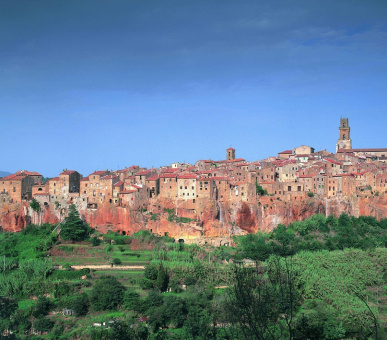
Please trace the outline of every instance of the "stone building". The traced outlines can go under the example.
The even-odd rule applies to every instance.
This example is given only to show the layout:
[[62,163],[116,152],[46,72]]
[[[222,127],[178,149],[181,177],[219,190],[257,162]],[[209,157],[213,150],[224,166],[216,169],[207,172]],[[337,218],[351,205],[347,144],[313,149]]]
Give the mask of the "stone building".
[[292,154],[295,155],[310,155],[314,153],[315,151],[316,150],[312,147],[304,145],[297,147],[292,150]]
[[339,133],[339,137],[338,141],[336,145],[336,152],[340,149],[352,149],[352,142],[350,138],[350,129],[349,125],[348,118],[341,118],[340,121]]
[[200,177],[197,179],[196,192],[196,197],[200,199],[216,199],[217,193],[215,182],[214,178],[210,178]]
[[235,149],[231,147],[227,149],[226,159],[229,160],[235,160],[236,156],[235,158]]
[[193,174],[185,174],[183,175],[178,175],[177,180],[177,197],[184,200],[191,199],[195,199],[196,197],[196,180],[197,176]]
[[6,199],[11,202],[15,202],[19,203],[23,200],[28,200],[32,198],[32,188],[35,182],[42,182],[42,176],[35,172],[19,171],[14,174],[9,175],[0,179],[0,194],[3,196],[9,196],[7,197],[2,197],[4,201]]
[[151,198],[159,195],[159,175],[155,174],[155,175],[149,177],[145,180],[145,184],[150,190],[150,196]]
[[169,198],[176,198],[178,189],[177,188],[177,174],[175,173],[164,173],[160,175],[159,185],[160,189],[160,197]]

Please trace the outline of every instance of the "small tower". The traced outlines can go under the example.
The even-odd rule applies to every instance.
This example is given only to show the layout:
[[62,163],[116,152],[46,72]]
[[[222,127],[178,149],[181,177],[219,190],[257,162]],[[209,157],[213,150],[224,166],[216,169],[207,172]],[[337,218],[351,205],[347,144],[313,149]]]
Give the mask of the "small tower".
[[350,138],[350,129],[348,121],[348,118],[340,118],[339,137],[338,141],[336,145],[336,152],[340,149],[352,149],[352,142]]
[[230,148],[227,149],[227,158],[225,159],[230,160],[234,160],[235,158],[235,149],[230,147]]

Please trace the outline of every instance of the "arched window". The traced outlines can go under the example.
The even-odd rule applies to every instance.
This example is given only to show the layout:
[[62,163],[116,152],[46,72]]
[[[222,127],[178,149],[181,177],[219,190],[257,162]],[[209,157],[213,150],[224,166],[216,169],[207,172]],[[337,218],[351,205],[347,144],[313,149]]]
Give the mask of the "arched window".
[[343,124],[343,128],[345,128],[346,127],[344,122]]
[[345,134],[343,134],[343,138],[341,139],[346,140],[346,138]]

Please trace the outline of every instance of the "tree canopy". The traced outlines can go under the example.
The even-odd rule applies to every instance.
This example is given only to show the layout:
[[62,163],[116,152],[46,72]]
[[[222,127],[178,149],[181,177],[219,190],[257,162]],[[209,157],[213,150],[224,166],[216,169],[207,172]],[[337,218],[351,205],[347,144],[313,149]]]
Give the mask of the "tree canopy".
[[60,236],[61,236],[63,240],[81,241],[87,238],[90,230],[90,227],[86,223],[82,221],[76,208],[73,203],[69,208],[69,212],[67,217],[61,228]]

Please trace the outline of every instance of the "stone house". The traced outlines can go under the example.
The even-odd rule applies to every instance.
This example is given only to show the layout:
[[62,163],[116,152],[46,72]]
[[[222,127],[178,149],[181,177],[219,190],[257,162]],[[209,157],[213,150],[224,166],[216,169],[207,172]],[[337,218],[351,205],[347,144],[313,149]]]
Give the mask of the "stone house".
[[155,174],[155,175],[149,177],[145,180],[145,184],[150,190],[150,197],[154,197],[159,195],[159,175]]
[[177,196],[177,187],[178,189],[177,182],[177,174],[175,173],[165,173],[161,174],[159,178],[160,178],[159,182],[160,192],[159,196],[161,197],[168,198],[176,198]]
[[199,198],[216,199],[217,192],[214,178],[209,178],[199,177],[198,179],[197,177],[196,193],[196,197]]
[[[32,188],[36,181],[42,180],[42,176],[37,173],[25,171],[19,171],[14,174],[4,177],[0,179],[0,193],[3,196],[8,196],[7,200],[11,202],[15,202],[19,203],[23,200],[27,200],[31,199],[32,195]],[[28,175],[32,173],[34,175]],[[2,198],[5,200],[5,197]]]
[[183,175],[178,175],[177,180],[177,197],[184,200],[191,199],[195,199],[196,195],[196,182],[197,176],[193,174],[185,174]]

